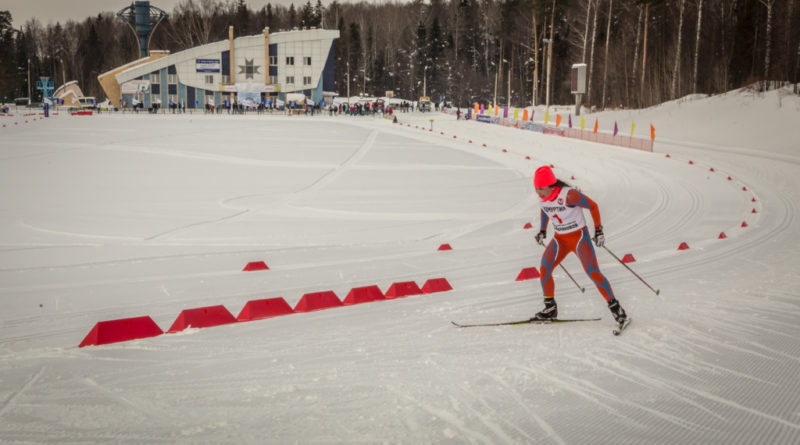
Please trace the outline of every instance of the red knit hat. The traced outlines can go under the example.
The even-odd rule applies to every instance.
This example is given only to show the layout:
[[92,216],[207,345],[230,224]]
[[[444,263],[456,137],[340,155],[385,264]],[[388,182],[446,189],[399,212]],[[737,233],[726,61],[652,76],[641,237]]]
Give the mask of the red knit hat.
[[552,171],[549,166],[542,166],[537,169],[534,176],[533,183],[536,188],[541,188],[548,187],[554,185],[557,181],[557,179]]

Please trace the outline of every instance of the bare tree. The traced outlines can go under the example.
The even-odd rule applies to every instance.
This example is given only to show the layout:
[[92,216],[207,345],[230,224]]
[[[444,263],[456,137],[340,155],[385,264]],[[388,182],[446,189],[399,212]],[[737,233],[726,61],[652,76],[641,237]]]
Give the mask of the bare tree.
[[187,0],[175,6],[172,18],[169,20],[168,33],[170,39],[176,42],[179,48],[190,48],[211,42],[212,33],[214,32],[214,19],[220,13],[223,8],[222,4],[215,0]]
[[551,71],[552,67],[552,51],[554,31],[554,24],[555,12],[556,0],[552,0],[552,6],[550,28],[549,47],[548,54],[547,69],[546,102],[546,106],[549,110],[550,100]]
[[767,9],[767,16],[766,31],[764,73],[764,88],[768,88],[767,82],[769,82],[770,71],[771,43],[772,26],[773,7],[775,3],[775,0],[759,0]]
[[582,63],[586,63],[586,55],[588,43],[588,39],[589,25],[591,17],[591,7],[594,0],[587,0],[585,26],[583,38],[583,46],[582,57],[581,59]]
[[642,51],[642,66],[641,73],[640,90],[640,94],[643,95],[645,87],[646,65],[647,54],[647,50],[649,15],[649,11],[650,3],[646,1],[644,16],[645,14],[644,29]]
[[678,37],[676,46],[674,64],[673,66],[672,77],[671,91],[670,98],[675,99],[679,89],[678,87],[680,74],[680,61],[682,42],[682,34],[685,0],[680,0],[679,14]]
[[693,95],[697,93],[697,85],[699,54],[700,42],[702,26],[702,20],[703,6],[704,0],[698,0],[697,3],[697,21],[696,38],[694,54],[693,74],[692,78],[693,80],[692,91]]
[[642,24],[644,12],[644,8],[640,5],[638,7],[639,12],[638,16],[636,32],[636,38],[634,51],[633,66],[633,70],[632,75],[635,80],[638,68],[638,59],[640,47],[641,40],[640,40]]
[[609,0],[609,5],[607,25],[606,35],[605,50],[604,60],[603,83],[602,101],[601,104],[602,108],[605,109],[606,103],[607,82],[608,60],[608,56],[610,44],[611,27],[613,0]]
[[592,94],[594,59],[594,54],[596,45],[597,23],[597,19],[599,8],[599,0],[598,1],[597,7],[595,7],[594,18],[593,20],[590,56],[588,70],[587,102],[591,104],[592,98]]

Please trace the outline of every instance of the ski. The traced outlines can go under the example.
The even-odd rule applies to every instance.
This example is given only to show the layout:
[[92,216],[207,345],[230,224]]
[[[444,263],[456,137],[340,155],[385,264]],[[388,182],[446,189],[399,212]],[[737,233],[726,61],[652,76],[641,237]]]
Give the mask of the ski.
[[626,318],[623,322],[619,323],[618,322],[618,327],[612,331],[613,335],[618,336],[625,330],[630,323],[631,322],[631,318]]
[[489,323],[464,324],[451,321],[453,325],[460,328],[477,327],[505,326],[510,325],[542,324],[556,324],[574,322],[579,322],[598,321],[602,318],[587,318],[585,319],[565,319],[543,320],[532,319],[513,321]]

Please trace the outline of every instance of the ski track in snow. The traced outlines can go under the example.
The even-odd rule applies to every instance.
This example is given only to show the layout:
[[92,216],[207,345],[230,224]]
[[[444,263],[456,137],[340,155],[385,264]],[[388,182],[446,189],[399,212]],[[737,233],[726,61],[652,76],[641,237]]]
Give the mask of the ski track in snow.
[[[785,184],[800,184],[783,173],[799,162],[796,156],[673,138],[661,141],[674,155],[644,154],[436,116],[445,136],[372,120],[320,118],[316,121],[360,130],[340,135],[358,148],[333,161],[254,158],[254,152],[206,153],[183,147],[160,148],[161,138],[149,137],[132,144],[114,142],[115,122],[162,124],[157,117],[104,118],[106,145],[84,151],[78,141],[24,156],[14,145],[31,141],[18,129],[0,147],[1,162],[41,163],[53,156],[94,151],[267,169],[296,168],[318,173],[282,195],[235,190],[212,201],[219,213],[146,236],[83,234],[48,221],[46,227],[20,216],[18,227],[33,234],[31,240],[4,244],[0,297],[12,307],[0,327],[0,379],[17,382],[18,390],[0,389],[0,438],[28,442],[177,442],[198,441],[252,443],[364,442],[371,443],[796,443],[800,440],[799,365],[797,274],[779,265],[794,258],[790,245],[798,238],[797,197]],[[448,328],[449,320],[474,321],[519,318],[539,310],[541,292],[537,281],[513,282],[520,268],[538,266],[540,252],[524,222],[538,223],[538,207],[527,178],[537,165],[554,162],[559,177],[577,176],[575,182],[600,204],[609,241],[618,255],[632,250],[638,261],[630,266],[662,292],[655,297],[625,269],[598,251],[601,267],[637,324],[619,338],[611,337],[606,306],[573,259],[563,263],[588,290],[581,295],[561,273],[556,275],[560,313],[603,316],[604,320],[582,326],[515,326],[461,331]],[[150,312],[162,324],[179,309],[214,304],[239,306],[257,294],[282,295],[292,305],[303,292],[334,287],[338,293],[359,285],[447,277],[456,291],[354,306],[79,350],[74,347],[95,321]],[[434,175],[471,171],[477,177],[500,166],[508,180],[483,183],[506,206],[495,212],[439,207],[410,194],[417,204],[379,214],[329,207],[315,195],[330,191],[353,171],[373,171],[379,187],[381,172],[397,169]],[[224,232],[255,224],[262,215],[319,219],[324,224],[307,244],[277,243],[227,239]],[[402,239],[359,240],[334,222],[394,219],[401,223],[375,229],[412,231]],[[425,152],[407,164],[390,156],[418,144],[484,160],[482,165],[427,163]],[[241,128],[240,138],[262,131],[259,119],[220,123],[200,117],[197,121]],[[259,276],[239,273],[247,259],[264,255],[272,270]],[[81,251],[109,250],[106,260],[82,253],[71,259],[47,260],[57,252]],[[112,248],[141,243],[150,248],[114,257]],[[737,215],[751,195],[758,213]],[[14,295],[46,304],[34,312]],[[427,116],[399,114],[401,120],[426,123]],[[435,252],[441,241],[455,245],[453,252]],[[683,239],[693,247],[687,252],[674,251]],[[179,120],[176,135],[193,135]],[[326,231],[339,231],[345,239],[326,238]],[[385,136],[415,143],[392,145]],[[89,244],[74,244],[75,236],[92,239]],[[78,122],[65,118],[37,125]],[[513,189],[515,201],[499,195]],[[295,127],[298,119],[277,119]],[[724,229],[728,240],[713,239]],[[528,188],[515,190],[520,177]]]

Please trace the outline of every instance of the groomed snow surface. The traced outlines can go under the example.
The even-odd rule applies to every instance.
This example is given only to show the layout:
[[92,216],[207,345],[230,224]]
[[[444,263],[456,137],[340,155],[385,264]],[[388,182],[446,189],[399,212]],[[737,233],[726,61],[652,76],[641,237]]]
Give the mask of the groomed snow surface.
[[[654,154],[468,121],[443,114],[398,114],[399,124],[381,118],[170,115],[107,115],[42,119],[1,117],[0,143],[0,443],[165,443],[784,444],[800,444],[800,217],[800,100],[781,91],[758,94],[741,90],[717,97],[691,97],[645,110],[588,114],[587,121],[609,132],[616,120],[624,134],[635,121],[637,137],[648,137],[651,121],[657,129]],[[661,293],[657,296],[601,248],[598,262],[634,323],[618,338],[605,303],[572,255],[563,264],[587,291],[582,294],[560,269],[556,273],[556,294],[561,318],[603,317],[596,322],[459,329],[450,324],[526,319],[542,308],[539,280],[514,281],[521,269],[538,266],[542,249],[532,241],[539,223],[538,200],[530,184],[534,169],[545,163],[600,204],[609,250],[637,258],[630,266]],[[166,332],[182,310],[222,304],[235,316],[249,300],[283,297],[293,308],[305,293],[333,290],[341,300],[354,287],[412,281],[421,285],[430,278],[446,278],[454,290],[201,329],[112,344],[77,348],[96,322],[148,315]],[[270,270],[242,272],[250,261],[265,261]]]

